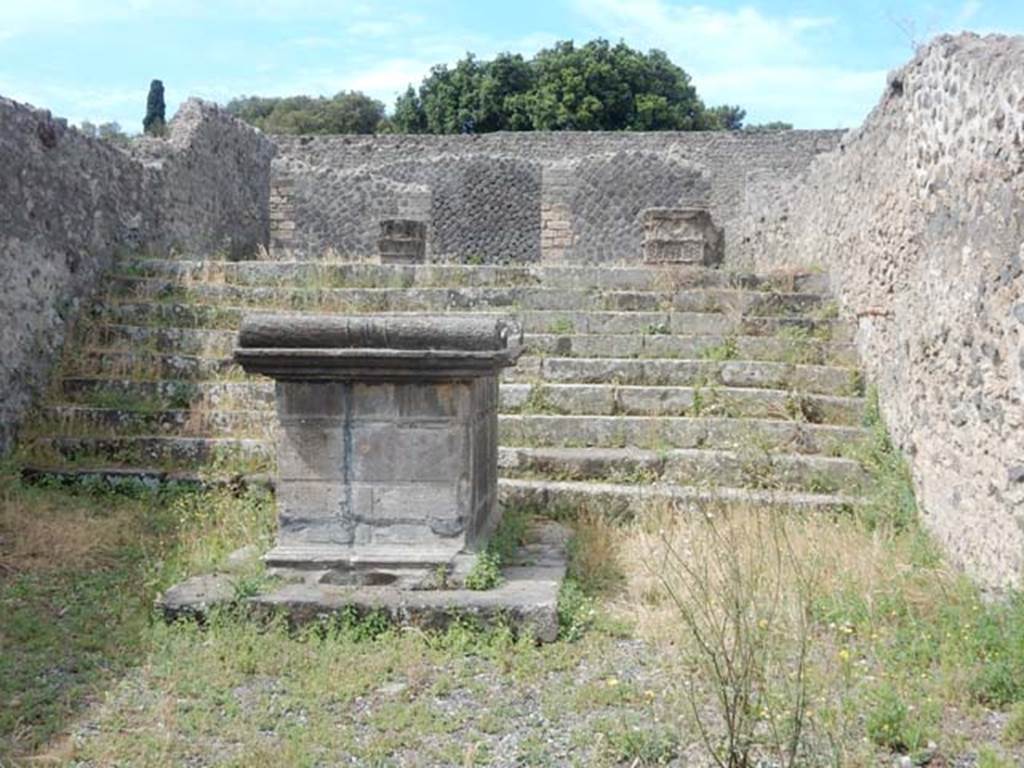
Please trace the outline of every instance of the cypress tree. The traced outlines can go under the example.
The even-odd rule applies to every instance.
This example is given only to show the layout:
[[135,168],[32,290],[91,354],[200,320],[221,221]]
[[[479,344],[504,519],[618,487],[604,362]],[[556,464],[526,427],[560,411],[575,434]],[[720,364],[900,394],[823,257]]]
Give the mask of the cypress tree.
[[147,100],[147,108],[143,123],[144,132],[148,135],[155,136],[163,136],[165,127],[165,112],[164,89],[162,81],[155,78],[151,83]]

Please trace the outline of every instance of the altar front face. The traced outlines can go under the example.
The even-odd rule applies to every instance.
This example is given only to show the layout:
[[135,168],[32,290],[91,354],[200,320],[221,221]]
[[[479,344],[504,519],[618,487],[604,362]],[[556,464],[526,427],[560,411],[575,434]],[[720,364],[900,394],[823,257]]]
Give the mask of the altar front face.
[[281,381],[277,382],[278,436],[278,499],[279,533],[275,559],[301,559],[303,550],[334,550],[338,558],[420,560],[432,553],[442,559],[472,547],[496,525],[497,495],[497,378],[492,377],[432,382],[313,382]]

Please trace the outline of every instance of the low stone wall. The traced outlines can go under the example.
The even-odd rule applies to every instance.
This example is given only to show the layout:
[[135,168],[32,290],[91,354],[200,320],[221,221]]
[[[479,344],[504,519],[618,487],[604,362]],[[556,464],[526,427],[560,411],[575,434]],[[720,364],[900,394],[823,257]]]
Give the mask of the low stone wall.
[[[428,222],[428,258],[438,260],[502,262],[557,261],[597,263],[641,260],[640,212],[646,208],[708,206],[717,225],[724,229],[727,258],[743,258],[750,245],[742,218],[761,215],[763,205],[773,201],[771,191],[790,187],[807,169],[815,155],[834,148],[841,134],[835,131],[790,131],[778,133],[709,132],[701,133],[502,133],[468,136],[375,136],[275,137],[279,150],[273,169],[276,184],[281,181],[275,240],[314,258],[330,249],[348,256],[372,256],[377,228],[373,216],[383,209],[390,217],[410,198],[424,201],[412,217]],[[756,210],[747,204],[748,188],[759,192]]]
[[886,93],[861,128],[846,135],[838,150],[816,160],[806,185],[765,221],[752,266],[771,266],[786,260],[826,266],[845,311],[859,318],[858,339],[869,375],[879,388],[883,411],[892,432],[910,460],[925,521],[961,565],[992,589],[1019,585],[1024,566],[1024,212],[1024,38],[963,36],[938,38],[891,78]]
[[127,152],[110,143],[87,137],[47,112],[0,97],[0,318],[0,454],[10,448],[16,424],[42,387],[82,300],[93,292],[98,278],[120,251],[144,248],[204,251],[225,248],[235,251],[267,244],[269,168],[273,145],[256,131],[230,118],[216,107],[196,101],[187,102],[171,123],[168,140],[141,139]]

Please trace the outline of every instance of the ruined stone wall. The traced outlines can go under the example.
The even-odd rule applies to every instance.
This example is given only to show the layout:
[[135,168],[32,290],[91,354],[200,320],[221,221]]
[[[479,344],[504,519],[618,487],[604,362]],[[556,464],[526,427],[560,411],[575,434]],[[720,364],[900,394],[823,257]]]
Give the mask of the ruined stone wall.
[[113,145],[87,138],[46,112],[0,98],[0,319],[0,452],[10,443],[17,418],[26,410],[64,340],[64,330],[116,250],[139,241],[143,235],[144,184],[142,168]]
[[774,216],[767,216],[761,258],[750,263],[765,266],[787,259],[826,266],[845,311],[859,319],[858,339],[869,374],[878,385],[884,416],[910,460],[925,521],[962,566],[992,588],[1020,585],[1024,567],[1024,209],[1024,38],[962,36],[938,38],[891,78],[887,91],[862,128],[847,135],[837,151],[821,157],[812,168],[807,185]]
[[203,251],[266,244],[268,233],[267,199],[272,145],[256,131],[227,117],[213,106],[194,101],[186,103],[171,124],[168,140],[141,140],[127,152],[111,143],[86,137],[46,111],[0,98],[0,383],[0,454],[10,447],[15,426],[41,388],[82,301],[93,292],[102,273],[120,252],[136,249]]
[[761,190],[785,187],[805,172],[814,156],[835,147],[841,133],[833,131],[794,131],[777,133],[502,133],[468,136],[374,136],[276,137],[278,156],[273,165],[275,180],[287,177],[289,194],[278,225],[300,250],[313,257],[331,248],[355,257],[373,254],[372,228],[357,218],[368,211],[364,200],[389,182],[413,184],[426,189],[431,205],[418,213],[429,223],[428,257],[437,260],[619,262],[640,259],[640,231],[637,215],[642,208],[708,205],[716,222],[725,229],[726,253],[743,257],[747,190],[754,183]]
[[167,139],[141,138],[132,143],[132,154],[146,167],[151,195],[147,209],[154,245],[163,249],[206,255],[211,251],[219,251],[231,256],[249,255],[269,242],[269,211],[270,163],[275,146],[259,131],[233,118],[216,104],[191,98],[183,104],[171,122]]

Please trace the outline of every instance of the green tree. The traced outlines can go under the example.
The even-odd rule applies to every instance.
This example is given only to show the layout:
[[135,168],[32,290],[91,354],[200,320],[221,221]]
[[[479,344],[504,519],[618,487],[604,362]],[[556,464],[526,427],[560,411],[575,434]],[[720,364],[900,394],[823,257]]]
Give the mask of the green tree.
[[397,98],[391,122],[396,132],[417,134],[426,132],[426,117],[418,93],[410,84],[406,91]]
[[147,108],[143,123],[144,132],[148,135],[161,136],[165,133],[166,119],[166,111],[164,97],[164,87],[162,81],[154,78],[151,83],[147,99]]
[[698,97],[688,74],[657,49],[644,54],[621,42],[614,46],[600,38],[578,48],[572,41],[559,42],[527,61],[517,54],[501,53],[493,61],[480,61],[470,53],[453,67],[439,65],[432,68],[417,90],[411,87],[397,99],[393,121],[396,131],[445,133],[511,130],[689,130],[723,127],[720,118],[710,115]]
[[743,122],[746,116],[746,111],[739,106],[727,105],[720,105],[707,110],[707,116],[708,128],[712,129],[734,131],[743,129]]
[[233,99],[226,107],[230,113],[268,133],[285,134],[312,134],[373,133],[377,131],[384,117],[385,109],[382,103],[360,92],[350,91],[339,93],[330,98],[302,96],[284,97],[264,97],[252,96]]
[[564,40],[526,60],[520,54],[500,53],[492,60],[480,60],[470,52],[453,66],[442,64],[432,67],[417,88],[411,85],[396,98],[393,114],[386,118],[382,104],[358,92],[342,92],[330,98],[301,96],[281,98],[243,97],[230,101],[228,111],[269,133],[427,133],[440,134],[535,130],[739,130],[746,112],[739,106],[705,107],[686,72],[661,51],[640,52],[621,42],[614,45],[600,38],[579,46]]
[[117,143],[122,143],[127,142],[129,138],[123,131],[119,123],[115,121],[100,124],[97,129],[97,136],[101,139]]

